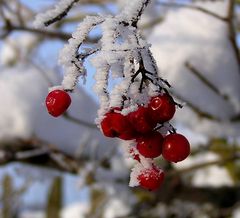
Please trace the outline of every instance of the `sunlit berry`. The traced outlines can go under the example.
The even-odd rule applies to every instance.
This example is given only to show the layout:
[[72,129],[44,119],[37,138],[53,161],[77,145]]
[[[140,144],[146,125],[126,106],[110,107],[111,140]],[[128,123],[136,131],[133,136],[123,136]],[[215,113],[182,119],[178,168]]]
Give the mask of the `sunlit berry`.
[[159,95],[152,98],[149,103],[148,107],[149,111],[149,114],[152,120],[158,123],[162,123],[170,120],[174,116],[176,108],[175,109],[175,104],[172,97],[168,94],[162,94],[164,95]]
[[188,141],[183,135],[176,133],[168,135],[164,138],[162,152],[163,157],[167,160],[173,162],[179,162],[185,159],[189,156],[190,152],[190,145]]
[[50,114],[55,117],[57,117],[61,115],[67,110],[71,103],[71,99],[68,93],[62,90],[52,90],[47,96],[45,102],[47,109],[49,113]]

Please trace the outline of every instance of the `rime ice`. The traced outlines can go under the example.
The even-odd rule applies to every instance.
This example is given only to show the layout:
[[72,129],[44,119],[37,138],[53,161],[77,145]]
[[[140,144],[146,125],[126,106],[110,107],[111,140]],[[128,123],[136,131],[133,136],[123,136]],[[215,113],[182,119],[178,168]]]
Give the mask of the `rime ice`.
[[[150,2],[150,0],[134,0],[125,6],[121,13],[115,16],[110,15],[105,17],[99,16],[87,16],[79,25],[68,42],[61,51],[59,55],[59,64],[61,64],[65,72],[61,87],[66,91],[73,91],[78,82],[79,76],[85,80],[87,73],[83,62],[90,56],[91,62],[95,68],[96,72],[94,77],[96,81],[94,89],[99,98],[100,106],[96,120],[96,124],[101,128],[101,122],[108,112],[113,108],[117,107],[121,109],[116,117],[123,117],[128,120],[127,116],[131,111],[131,115],[136,112],[141,107],[142,111],[147,111],[147,107],[151,97],[168,92],[167,90],[170,86],[167,82],[158,76],[159,72],[154,58],[150,50],[151,45],[142,37],[138,29],[138,22],[144,10]],[[47,26],[63,18],[78,0],[67,0],[58,2],[55,8],[43,14],[38,15],[35,23],[39,26],[41,23]],[[136,178],[140,168],[149,169],[154,167],[153,159],[149,159],[141,155],[136,153],[135,143],[129,142],[129,149],[134,151],[133,156],[138,155],[139,162],[132,171],[130,183],[131,186],[138,185]],[[143,126],[148,131],[159,131],[163,132],[167,131],[171,132],[174,128],[166,123],[155,130],[154,126],[150,124],[150,118],[148,122],[147,112],[142,112],[140,116],[145,116],[144,120],[145,124],[141,123],[137,126]],[[101,32],[101,36],[94,45],[86,50],[83,46],[88,39],[89,33],[96,27],[100,27]],[[118,124],[117,128],[109,127],[109,123],[103,128],[113,132],[109,137],[119,136],[121,129]],[[113,87],[109,86],[109,79],[118,80]],[[129,121],[125,121],[129,123],[129,128],[133,125],[135,129],[132,132],[140,130]],[[110,117],[110,125],[120,122],[112,121]],[[131,139],[135,137],[135,133],[131,133]]]

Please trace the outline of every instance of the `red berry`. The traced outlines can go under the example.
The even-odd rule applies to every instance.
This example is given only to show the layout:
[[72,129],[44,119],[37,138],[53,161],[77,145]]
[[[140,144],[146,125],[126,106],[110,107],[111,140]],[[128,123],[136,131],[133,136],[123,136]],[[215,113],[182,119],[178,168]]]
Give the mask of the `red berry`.
[[158,132],[152,132],[136,139],[137,143],[137,148],[140,154],[147,158],[155,158],[161,155],[162,151],[163,136]]
[[175,109],[175,104],[172,97],[168,94],[162,94],[164,95],[159,95],[151,99],[149,104],[148,107],[150,116],[152,120],[158,123],[162,123],[168,121],[174,116],[176,108]]
[[128,121],[127,117],[117,112],[112,111],[108,113],[107,113],[105,117],[102,121],[101,124],[101,128],[104,135],[108,137],[118,137],[124,140],[130,140],[135,138],[135,132],[131,125]]
[[188,141],[184,136],[180,134],[175,133],[173,134],[167,135],[164,139],[162,153],[163,157],[167,160],[173,162],[179,162],[187,158],[190,153],[190,145]]
[[67,110],[71,103],[71,99],[68,93],[62,90],[52,90],[47,96],[45,101],[47,109],[49,113],[50,114],[55,117],[57,117],[64,113]]
[[156,167],[152,167],[154,168],[147,169],[143,169],[138,177],[139,183],[142,188],[147,189],[151,191],[157,190],[162,184],[164,179],[164,172]]
[[152,130],[155,126],[155,123],[152,122],[148,114],[148,109],[142,106],[140,106],[137,110],[130,113],[127,116],[130,122],[136,131],[140,133],[146,133],[152,131]]
[[137,162],[141,162],[139,155],[138,153],[137,155],[132,147],[129,151],[129,152],[133,158],[133,159],[139,161]]
[[112,121],[114,118],[114,117],[113,113],[107,113],[105,117],[101,122],[101,127],[103,134],[107,137],[117,137],[118,135],[118,134],[112,126]]

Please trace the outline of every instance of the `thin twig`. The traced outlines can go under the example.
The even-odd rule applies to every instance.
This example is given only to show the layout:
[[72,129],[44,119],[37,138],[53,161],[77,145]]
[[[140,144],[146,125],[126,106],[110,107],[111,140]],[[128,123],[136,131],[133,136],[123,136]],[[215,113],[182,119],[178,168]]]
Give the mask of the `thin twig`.
[[235,1],[233,0],[229,0],[228,14],[227,18],[229,37],[229,39],[231,43],[238,65],[239,75],[240,73],[240,54],[236,39],[236,33],[233,20],[234,18],[234,9]]
[[59,150],[53,145],[47,142],[34,137],[29,139],[16,139],[8,142],[8,141],[4,142],[0,142],[0,154],[1,152],[0,163],[1,165],[6,164],[12,162],[19,162],[37,165],[44,167],[52,168],[58,170],[75,174],[79,173],[78,172],[79,166],[81,165],[80,161],[69,155],[64,153],[64,152]]
[[70,11],[74,4],[78,2],[80,0],[74,0],[69,4],[71,5],[69,5],[60,13],[55,17],[54,17],[51,19],[44,22],[44,25],[47,26],[48,26],[60,20],[67,15],[69,11]]
[[191,9],[199,11],[211,16],[218,19],[224,21],[225,23],[228,19],[227,17],[223,17],[219,15],[204,8],[194,5],[185,4],[181,3],[171,2],[165,2],[159,1],[156,3],[162,6],[171,7],[182,7]]
[[203,77],[203,73],[202,73],[191,64],[188,62],[186,62],[185,65],[188,70],[192,73],[201,81],[209,88],[214,92],[224,99],[225,100],[229,100],[229,96],[226,95],[221,93],[217,87],[213,84],[204,76]]
[[75,117],[71,116],[68,112],[65,112],[63,115],[63,117],[77,124],[78,124],[94,129],[98,129],[96,125],[97,124],[86,122],[88,121],[84,121]]
[[181,101],[185,103],[186,103],[187,106],[191,109],[192,109],[192,111],[196,113],[199,117],[204,118],[211,120],[220,122],[221,120],[208,113],[203,111],[197,106],[196,106],[192,103],[186,99],[182,96],[181,96],[175,92],[171,91],[175,97],[179,99]]
[[236,154],[229,157],[225,158],[223,158],[218,160],[210,161],[194,165],[184,169],[176,170],[171,171],[166,174],[169,176],[180,175],[194,171],[208,167],[215,165],[221,165],[225,164],[229,162],[235,161],[239,159],[239,155]]
[[25,26],[10,25],[9,32],[14,31],[21,31],[34,33],[39,34],[45,37],[60,39],[65,41],[71,38],[71,34],[66,33],[64,32],[56,31],[52,31],[40,29],[37,29]]

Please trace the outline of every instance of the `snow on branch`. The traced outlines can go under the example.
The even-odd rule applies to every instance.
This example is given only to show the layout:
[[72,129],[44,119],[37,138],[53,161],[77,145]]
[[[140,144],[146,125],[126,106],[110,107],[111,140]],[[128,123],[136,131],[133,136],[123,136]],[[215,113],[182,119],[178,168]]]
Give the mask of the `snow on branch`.
[[80,0],[60,0],[59,3],[57,3],[53,9],[51,9],[44,13],[38,14],[35,19],[34,24],[35,27],[39,27],[48,26],[60,20],[67,15],[67,14],[73,6],[73,5],[79,1]]
[[79,76],[86,76],[86,71],[83,65],[83,60],[84,62],[85,57],[96,52],[95,50],[91,50],[91,51],[88,55],[82,56],[78,53],[78,51],[83,42],[87,37],[89,32],[97,25],[104,21],[104,17],[91,16],[87,16],[83,21],[78,27],[76,31],[72,34],[72,37],[65,46],[60,53],[59,58],[59,63],[64,67],[65,71],[65,75],[64,79],[62,83],[63,88],[66,90],[72,91],[76,85],[78,81]]
[[[175,105],[180,106],[171,97],[167,89],[170,88],[170,84],[165,80],[159,77],[158,68],[155,60],[150,50],[151,45],[142,37],[138,29],[138,22],[144,10],[150,2],[150,0],[133,0],[125,7],[121,13],[115,16],[110,15],[106,16],[87,16],[79,25],[68,42],[61,51],[59,55],[59,63],[63,66],[65,73],[61,87],[57,87],[69,92],[74,91],[80,76],[85,82],[87,73],[84,64],[87,58],[91,57],[91,64],[96,68],[94,91],[98,94],[100,106],[96,123],[103,132],[101,123],[109,113],[116,113],[125,119],[129,113],[135,112],[140,108],[144,110],[148,107],[150,100],[154,97],[167,96],[169,104],[171,104],[175,113]],[[40,19],[46,25],[61,19],[70,9],[76,1],[70,0],[60,2],[53,11],[52,16],[46,15],[44,19]],[[146,158],[141,155],[139,164],[141,167],[136,166],[136,172],[131,175],[134,177],[140,172],[152,170],[158,174],[158,178],[163,178],[162,172],[154,163],[152,158]],[[150,128],[153,134],[165,135],[168,133],[176,133],[174,127],[168,123],[169,119],[163,121],[154,123]],[[91,31],[98,26],[101,36],[96,44],[89,45],[84,42]],[[110,137],[118,136],[118,131],[112,130],[112,126],[106,128],[113,133]],[[128,150],[134,149],[137,142],[133,140],[128,146],[132,147]],[[119,123],[120,128],[123,128],[123,124]],[[130,182],[134,185],[139,184],[136,182]],[[131,178],[131,181],[136,181],[136,178]],[[145,118],[148,122],[152,119]],[[111,79],[114,83],[109,83]],[[134,125],[129,123],[129,126]],[[143,134],[147,132],[140,132]]]

